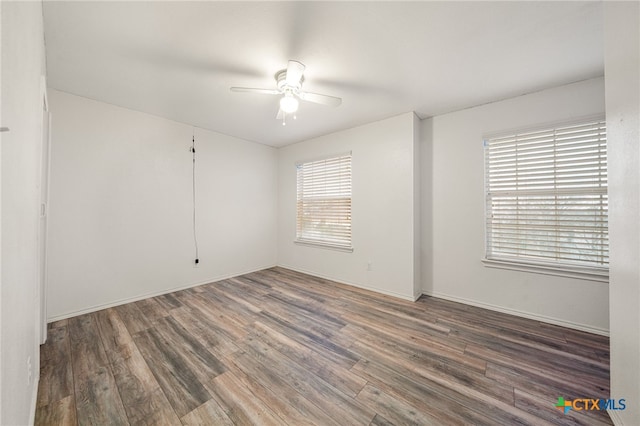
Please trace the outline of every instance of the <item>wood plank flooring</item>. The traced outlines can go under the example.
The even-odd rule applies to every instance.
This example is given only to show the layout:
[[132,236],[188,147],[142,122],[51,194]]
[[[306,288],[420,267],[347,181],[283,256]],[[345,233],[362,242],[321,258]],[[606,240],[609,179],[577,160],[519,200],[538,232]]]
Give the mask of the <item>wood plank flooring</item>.
[[513,425],[517,424],[612,425],[606,411],[570,411],[566,414],[554,407],[558,398],[609,398],[609,343],[607,338],[424,296],[415,304],[280,268],[274,268],[53,323],[46,344],[41,347],[41,368],[35,425],[390,425]]

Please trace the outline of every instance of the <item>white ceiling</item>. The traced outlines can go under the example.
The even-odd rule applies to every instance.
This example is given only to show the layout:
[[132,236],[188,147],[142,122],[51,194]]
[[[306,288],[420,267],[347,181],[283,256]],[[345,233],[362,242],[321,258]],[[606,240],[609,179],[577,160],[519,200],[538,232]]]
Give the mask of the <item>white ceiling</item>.
[[[414,110],[422,118],[502,99],[550,87],[603,75],[602,7],[600,2],[335,2],[77,2],[44,1],[44,19],[49,87],[268,145],[281,146]],[[343,97],[343,105],[334,108],[302,102],[297,119],[284,126],[275,118],[278,108],[278,97],[228,91],[230,86],[275,88],[274,76],[291,58],[306,64],[304,90]]]

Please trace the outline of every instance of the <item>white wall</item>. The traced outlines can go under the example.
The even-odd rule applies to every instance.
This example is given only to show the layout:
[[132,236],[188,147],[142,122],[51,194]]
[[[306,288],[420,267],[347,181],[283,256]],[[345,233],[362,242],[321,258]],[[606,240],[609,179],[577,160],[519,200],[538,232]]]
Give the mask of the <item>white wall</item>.
[[599,78],[551,89],[424,120],[422,125],[423,155],[423,254],[423,289],[426,294],[601,333],[608,332],[608,287],[606,283],[484,267],[481,261],[484,255],[484,161],[482,141],[485,134],[572,119],[604,112],[604,92],[603,79]]
[[[413,300],[415,296],[414,279],[415,270],[414,259],[415,226],[414,215],[414,160],[416,147],[414,142],[415,116],[412,112],[281,148],[278,153],[279,164],[278,263],[283,266],[403,298]],[[294,244],[296,224],[296,162],[339,153],[352,151],[352,233],[353,253],[349,253]],[[371,260],[373,270],[367,271],[367,264]]]
[[52,125],[48,315],[51,320],[218,279],[276,265],[276,218],[277,204],[276,149],[201,129],[195,129],[196,155],[198,235],[200,266],[194,269],[194,247],[192,229],[192,157],[189,151],[193,131],[191,126],[57,91],[49,90]]
[[627,408],[623,411],[611,411],[611,416],[617,425],[640,425],[640,113],[639,109],[640,101],[640,8],[638,2],[604,2],[605,54],[605,75],[608,145],[610,210],[609,217],[610,257],[611,395],[615,399],[626,398]]
[[[41,77],[44,73],[44,48],[42,18],[42,6],[40,2],[0,2],[1,18],[2,68],[2,104],[0,125],[10,127],[10,133],[1,133],[1,226],[2,232],[1,255],[1,285],[0,377],[1,383],[0,412],[0,425],[25,425],[33,421],[39,364],[38,256],[39,184],[40,171],[42,107]],[[32,365],[32,377],[29,382],[27,364],[30,357]]]

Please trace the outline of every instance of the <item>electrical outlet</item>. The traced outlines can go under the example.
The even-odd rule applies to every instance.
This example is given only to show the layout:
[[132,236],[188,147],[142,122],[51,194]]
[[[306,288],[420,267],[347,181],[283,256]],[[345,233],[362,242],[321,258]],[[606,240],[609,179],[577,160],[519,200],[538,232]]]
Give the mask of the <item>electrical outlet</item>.
[[372,271],[372,261],[368,261],[367,264],[367,268],[366,266],[367,271]]
[[193,267],[195,268],[199,268],[200,264],[200,263],[199,259],[195,259],[193,263]]
[[31,357],[30,355],[27,359],[27,385],[31,385],[32,384],[33,376],[33,370]]

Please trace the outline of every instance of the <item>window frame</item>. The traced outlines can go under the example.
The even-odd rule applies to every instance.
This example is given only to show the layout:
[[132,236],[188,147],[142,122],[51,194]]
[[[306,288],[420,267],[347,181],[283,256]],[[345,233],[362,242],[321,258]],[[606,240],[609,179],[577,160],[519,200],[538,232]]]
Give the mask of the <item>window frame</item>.
[[[488,152],[487,147],[489,140],[532,133],[557,130],[574,126],[584,125],[590,122],[603,122],[605,129],[605,144],[606,142],[606,122],[604,113],[571,120],[558,121],[527,128],[522,128],[487,134],[483,136],[483,149],[484,171],[483,187],[484,197],[484,255],[482,261],[486,267],[513,270],[594,281],[603,282],[609,282],[609,267],[576,264],[570,262],[546,261],[534,258],[510,256],[490,253],[490,242],[492,229],[489,223],[492,210],[489,206],[490,201]],[[608,199],[608,181],[605,193]],[[608,176],[608,161],[605,169]],[[608,219],[606,232],[608,236]]]
[[[353,179],[352,168],[353,160],[352,151],[331,154],[295,162],[296,172],[296,205],[295,234],[294,243],[299,245],[327,249],[345,252],[353,252],[352,214],[353,208]],[[330,238],[324,240],[321,238],[305,238],[301,236],[300,213],[300,177],[299,175],[301,166],[327,161],[338,160],[348,156],[349,173],[348,182],[349,186],[348,191],[349,198],[348,209],[348,244],[343,244],[330,241]]]

